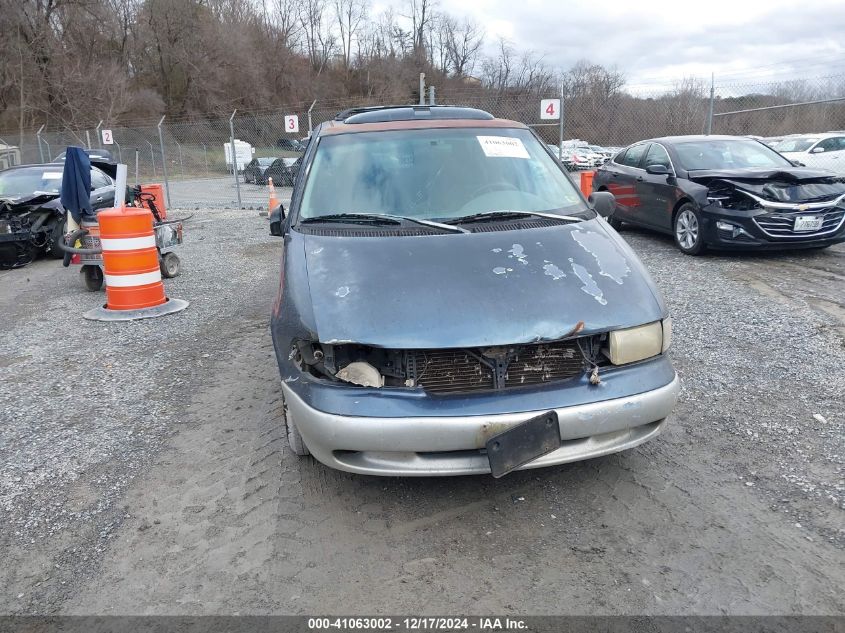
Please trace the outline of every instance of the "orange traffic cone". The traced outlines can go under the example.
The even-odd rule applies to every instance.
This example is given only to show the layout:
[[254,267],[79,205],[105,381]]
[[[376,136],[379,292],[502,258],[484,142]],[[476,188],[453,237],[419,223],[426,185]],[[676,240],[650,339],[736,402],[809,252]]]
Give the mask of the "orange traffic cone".
[[269,200],[267,213],[268,217],[274,208],[280,204],[279,200],[278,200],[272,178],[273,177],[269,177],[268,180],[269,196]]

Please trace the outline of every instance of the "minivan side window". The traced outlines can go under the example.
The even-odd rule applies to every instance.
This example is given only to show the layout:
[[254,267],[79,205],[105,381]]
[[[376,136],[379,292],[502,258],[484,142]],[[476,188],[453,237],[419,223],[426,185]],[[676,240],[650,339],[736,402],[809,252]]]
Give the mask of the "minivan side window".
[[657,143],[652,143],[648,150],[643,166],[656,165],[660,165],[664,166],[668,169],[672,170],[672,165],[668,154],[663,146]]
[[622,164],[631,167],[640,167],[640,162],[644,153],[648,147],[648,144],[640,144],[629,147],[621,161]]

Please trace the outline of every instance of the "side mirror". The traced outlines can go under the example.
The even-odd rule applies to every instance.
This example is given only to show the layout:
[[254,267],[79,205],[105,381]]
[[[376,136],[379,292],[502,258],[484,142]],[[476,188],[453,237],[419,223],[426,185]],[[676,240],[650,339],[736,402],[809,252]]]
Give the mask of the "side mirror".
[[820,153],[825,152],[825,148],[823,147],[816,147],[811,150],[811,153]]
[[284,222],[285,218],[283,205],[280,204],[271,210],[269,215],[270,225],[270,235],[275,236],[284,236]]
[[608,219],[614,215],[616,208],[615,196],[612,193],[605,191],[592,192],[588,198],[588,202],[593,209],[601,216]]
[[671,171],[665,165],[657,164],[654,164],[646,166],[646,173],[653,175],[671,175]]

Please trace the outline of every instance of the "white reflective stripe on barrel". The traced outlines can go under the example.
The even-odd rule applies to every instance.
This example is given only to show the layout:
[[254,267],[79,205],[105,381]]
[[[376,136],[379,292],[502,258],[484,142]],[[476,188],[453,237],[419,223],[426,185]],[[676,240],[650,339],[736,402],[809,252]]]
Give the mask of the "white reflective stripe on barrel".
[[152,247],[156,247],[155,236],[150,234],[149,236],[129,238],[101,238],[101,243],[103,250],[112,251],[133,250]]
[[155,283],[161,281],[161,274],[159,269],[154,271],[145,273],[121,275],[105,275],[105,283],[107,287],[128,287],[137,286]]

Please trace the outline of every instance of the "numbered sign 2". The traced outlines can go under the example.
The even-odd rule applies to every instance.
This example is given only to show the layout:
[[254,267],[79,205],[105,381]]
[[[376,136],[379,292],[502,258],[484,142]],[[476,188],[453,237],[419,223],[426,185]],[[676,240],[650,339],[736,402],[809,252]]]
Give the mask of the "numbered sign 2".
[[285,115],[284,120],[285,133],[299,133],[299,124],[298,115]]
[[114,144],[112,132],[110,129],[104,129],[101,131],[102,135],[102,143],[105,145],[110,145]]
[[551,119],[556,120],[560,118],[560,99],[543,99],[541,102],[541,108],[540,119]]

